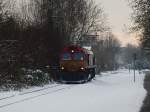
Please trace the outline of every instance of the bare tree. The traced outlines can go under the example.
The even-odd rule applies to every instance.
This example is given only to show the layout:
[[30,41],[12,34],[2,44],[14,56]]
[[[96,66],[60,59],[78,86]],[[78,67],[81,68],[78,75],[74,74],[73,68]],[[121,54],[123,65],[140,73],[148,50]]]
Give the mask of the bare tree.
[[106,35],[103,35],[103,39],[98,40],[96,45],[94,46],[93,47],[94,52],[95,54],[96,60],[97,70],[98,72],[108,70],[114,70],[118,68],[118,62],[117,55],[119,54],[120,48],[120,43],[114,35],[110,32],[106,33]]
[[141,38],[142,45],[147,54],[150,55],[150,43],[149,45],[150,41],[150,1],[148,0],[129,0],[130,4],[133,9],[134,13],[133,11],[133,15],[132,17],[134,21],[134,25],[133,28],[135,31],[140,31],[142,33]]

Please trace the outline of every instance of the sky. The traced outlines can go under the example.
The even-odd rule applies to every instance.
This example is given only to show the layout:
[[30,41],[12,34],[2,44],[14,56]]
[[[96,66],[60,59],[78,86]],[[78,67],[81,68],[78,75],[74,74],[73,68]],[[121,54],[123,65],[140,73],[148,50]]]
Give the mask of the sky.
[[128,6],[128,1],[126,0],[95,0],[95,2],[101,6],[106,14],[107,15],[109,24],[112,29],[112,31],[117,37],[121,42],[123,46],[127,45],[128,43],[132,44],[137,45],[138,41],[137,43],[137,38],[135,38],[136,36],[135,34],[131,34],[127,33],[128,31],[129,26],[131,26],[132,25],[131,18],[132,9]]

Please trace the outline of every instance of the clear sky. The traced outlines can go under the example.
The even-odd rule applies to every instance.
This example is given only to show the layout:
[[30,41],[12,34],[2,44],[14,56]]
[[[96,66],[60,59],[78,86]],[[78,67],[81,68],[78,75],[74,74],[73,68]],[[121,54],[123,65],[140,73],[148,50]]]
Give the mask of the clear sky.
[[129,26],[131,26],[131,19],[130,17],[132,10],[128,5],[128,4],[127,0],[94,0],[97,2],[95,3],[100,3],[104,10],[104,11],[108,17],[108,21],[110,26],[111,26],[113,32],[119,39],[119,41],[120,39],[123,45],[124,45],[128,43],[137,44],[137,42],[134,36],[133,35],[129,35],[127,32]]

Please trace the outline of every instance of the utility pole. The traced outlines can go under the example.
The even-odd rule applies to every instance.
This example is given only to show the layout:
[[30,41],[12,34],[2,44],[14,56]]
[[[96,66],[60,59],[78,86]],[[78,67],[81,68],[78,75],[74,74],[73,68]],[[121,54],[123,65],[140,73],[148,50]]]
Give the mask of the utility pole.
[[135,64],[137,56],[135,52],[133,55],[133,60],[134,72],[134,83],[135,81],[135,74],[136,64]]

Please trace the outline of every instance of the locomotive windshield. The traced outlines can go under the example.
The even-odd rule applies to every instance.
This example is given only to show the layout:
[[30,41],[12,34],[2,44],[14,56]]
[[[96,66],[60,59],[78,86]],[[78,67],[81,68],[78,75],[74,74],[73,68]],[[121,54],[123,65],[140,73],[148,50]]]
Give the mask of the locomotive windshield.
[[62,56],[62,60],[71,60],[71,55],[68,53],[64,53]]
[[84,55],[81,53],[74,53],[74,57],[73,55],[74,60],[83,60],[84,59]]

